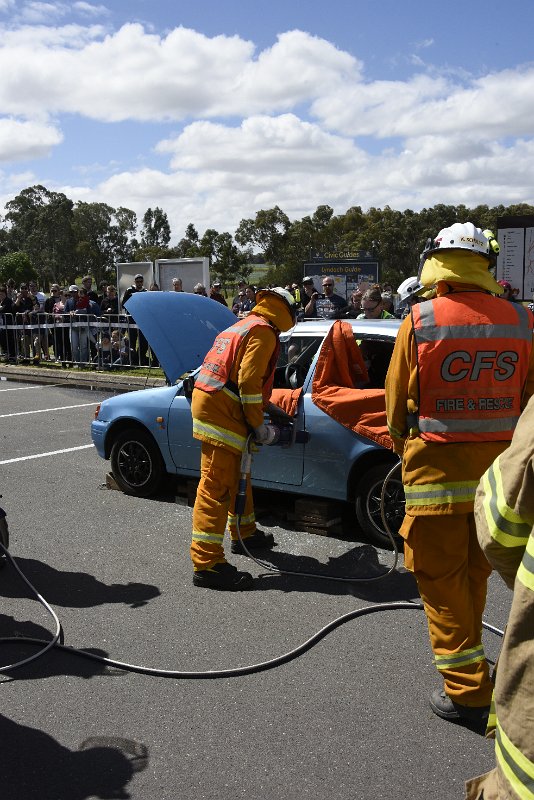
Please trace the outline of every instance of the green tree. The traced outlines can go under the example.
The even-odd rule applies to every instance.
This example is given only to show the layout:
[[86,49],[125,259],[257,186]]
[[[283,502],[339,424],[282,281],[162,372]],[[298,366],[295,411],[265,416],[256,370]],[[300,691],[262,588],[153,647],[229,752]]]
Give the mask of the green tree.
[[20,194],[6,204],[6,219],[9,224],[8,243],[10,251],[23,251],[27,253],[36,271],[39,280],[43,285],[50,280],[65,280],[71,269],[75,251],[75,240],[73,228],[73,202],[62,193],[52,192],[39,184],[23,190]]
[[284,251],[288,231],[291,226],[289,217],[276,205],[273,209],[258,211],[254,219],[242,219],[238,227],[235,236],[237,243],[243,247],[247,245],[259,248],[265,257],[266,262],[278,266],[284,262]]
[[136,225],[135,213],[122,207],[118,211],[104,203],[94,203],[78,202],[74,210],[74,220],[73,225],[76,237],[76,262],[71,278],[81,273],[91,274],[98,284],[103,278],[110,279],[115,276],[115,262],[132,260],[136,241],[131,237]]
[[233,283],[236,279],[242,275],[242,269],[245,268],[247,257],[236,245],[231,234],[227,232],[219,234],[215,239],[214,244],[214,258],[212,266],[213,273],[218,275],[224,284]]
[[198,256],[200,253],[200,248],[199,235],[193,223],[189,223],[186,229],[184,237],[179,242],[175,249],[179,258],[190,258]]
[[154,209],[148,208],[143,217],[141,232],[141,248],[157,248],[164,249],[168,247],[171,236],[171,231],[167,215],[161,208],[157,207]]
[[14,280],[17,286],[24,282],[31,280],[36,280],[38,276],[27,253],[18,251],[6,254],[0,257],[0,283],[4,283],[11,278]]
[[198,254],[201,256],[209,259],[210,270],[215,257],[216,251],[216,241],[219,234],[217,230],[209,228],[205,231],[198,245]]

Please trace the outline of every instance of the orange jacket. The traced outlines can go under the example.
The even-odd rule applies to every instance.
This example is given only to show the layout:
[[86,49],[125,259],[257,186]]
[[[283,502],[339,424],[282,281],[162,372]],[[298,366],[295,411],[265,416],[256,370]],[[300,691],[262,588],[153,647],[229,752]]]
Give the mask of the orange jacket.
[[413,307],[412,316],[417,355],[419,386],[419,410],[410,427],[418,427],[422,440],[438,442],[457,442],[510,441],[521,412],[521,397],[527,374],[532,341],[533,317],[519,304],[506,303],[482,291],[468,291],[450,293]]
[[192,398],[193,438],[239,453],[244,449],[249,432],[263,423],[266,394],[265,387],[273,384],[273,357],[279,346],[279,332],[291,328],[291,317],[283,302],[276,298],[266,297],[258,302],[253,311],[244,321],[255,322],[249,330],[230,367],[228,378],[229,383],[237,388],[237,393],[226,388],[212,393],[195,387]]
[[[386,380],[386,407],[389,430],[393,440],[395,451],[403,458],[403,481],[405,489],[407,511],[414,515],[467,513],[473,510],[475,491],[481,476],[497,456],[508,446],[508,442],[481,442],[475,446],[471,443],[442,443],[425,441],[421,438],[418,428],[411,424],[417,417],[420,403],[416,344],[411,320],[408,316],[400,327]],[[523,408],[534,393],[534,348],[531,348],[527,376],[523,390],[521,407]],[[448,284],[448,291],[478,290],[475,285]]]
[[[215,393],[224,389],[234,393],[241,402],[259,402],[259,400],[252,401],[248,398],[239,397],[238,386],[230,380],[230,373],[240,348],[245,342],[247,336],[255,326],[266,326],[272,330],[272,326],[260,316],[253,315],[237,322],[217,336],[212,347],[206,356],[195,381],[195,388],[208,393]],[[269,374],[262,387],[262,403],[266,406],[271,394],[275,368],[279,352],[279,342],[277,338],[276,346],[271,355],[269,366]]]

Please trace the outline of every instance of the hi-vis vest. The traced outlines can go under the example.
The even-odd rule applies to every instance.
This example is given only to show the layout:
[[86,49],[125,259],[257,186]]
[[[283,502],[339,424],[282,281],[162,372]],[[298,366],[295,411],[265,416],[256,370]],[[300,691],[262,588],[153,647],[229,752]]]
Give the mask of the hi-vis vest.
[[521,412],[521,397],[527,376],[533,333],[533,319],[529,312],[519,304],[494,297],[484,292],[463,291],[443,296],[412,307],[412,324],[417,350],[419,389],[419,414],[415,423],[423,440],[441,443],[479,441],[510,441]]
[[[195,379],[195,389],[199,389],[208,393],[213,393],[226,389],[239,400],[239,391],[237,386],[229,381],[230,373],[239,349],[250,331],[256,326],[266,326],[275,332],[269,322],[256,315],[251,315],[218,334],[210,350],[207,354],[200,370]],[[277,336],[276,339],[276,346],[269,362],[269,374],[262,390],[263,405],[266,405],[269,401],[274,380],[274,371],[278,358],[280,346]]]

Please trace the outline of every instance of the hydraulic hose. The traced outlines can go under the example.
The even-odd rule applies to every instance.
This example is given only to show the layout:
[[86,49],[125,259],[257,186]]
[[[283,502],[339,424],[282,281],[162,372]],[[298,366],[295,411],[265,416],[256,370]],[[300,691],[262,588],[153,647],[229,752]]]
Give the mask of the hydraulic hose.
[[[353,619],[377,612],[404,610],[423,610],[423,603],[415,601],[395,601],[376,604],[357,609],[340,616],[328,623],[304,642],[286,653],[259,663],[226,669],[197,671],[167,670],[132,664],[101,656],[83,649],[74,648],[64,644],[61,623],[52,608],[22,572],[8,549],[0,541],[0,553],[8,559],[24,582],[54,620],[56,629],[50,641],[28,637],[0,637],[0,644],[25,644],[39,647],[38,651],[31,656],[15,663],[0,667],[0,672],[12,671],[37,659],[53,648],[115,668],[156,677],[199,680],[236,677],[273,669],[291,661],[304,654],[334,630]],[[237,519],[237,530],[239,539],[247,555],[258,564],[272,572],[317,579],[351,582],[369,582],[387,577],[395,568],[398,561],[398,549],[384,513],[384,499],[388,481],[400,467],[400,462],[390,470],[385,479],[381,494],[382,520],[395,552],[394,565],[384,574],[370,578],[350,578],[323,575],[277,569],[257,559],[248,551],[240,533],[239,524],[239,513]],[[248,476],[245,462],[245,470],[241,474],[239,491],[244,501]],[[483,621],[483,628],[502,637],[505,632]],[[242,501],[236,500],[236,509],[240,507]],[[247,448],[250,456],[249,442]]]
[[368,583],[383,579],[390,575],[397,567],[399,555],[398,547],[393,534],[390,529],[385,516],[385,490],[391,477],[400,465],[400,461],[390,470],[383,484],[381,495],[381,517],[386,532],[390,540],[394,554],[394,563],[385,572],[375,576],[365,577],[349,577],[280,569],[254,556],[246,546],[246,539],[242,538],[240,528],[240,519],[244,509],[247,482],[250,478],[252,459],[251,449],[253,444],[253,434],[249,434],[241,461],[240,476],[235,506],[237,536],[246,555],[265,570],[278,574],[287,575],[347,583]]
[[53,617],[57,626],[56,633],[50,641],[28,637],[0,637],[0,644],[27,644],[39,647],[39,651],[30,657],[18,662],[0,667],[0,672],[11,671],[40,657],[52,647],[71,654],[101,663],[107,666],[151,676],[180,679],[207,679],[236,677],[272,669],[289,662],[305,653],[335,629],[355,618],[380,611],[422,609],[421,604],[409,601],[399,601],[377,604],[354,610],[343,615],[330,622],[297,647],[277,657],[251,665],[226,669],[197,671],[167,670],[132,664],[104,657],[88,651],[68,646],[61,641],[61,626],[55,612],[21,571],[12,555],[0,543],[0,550],[14,567],[31,591]]

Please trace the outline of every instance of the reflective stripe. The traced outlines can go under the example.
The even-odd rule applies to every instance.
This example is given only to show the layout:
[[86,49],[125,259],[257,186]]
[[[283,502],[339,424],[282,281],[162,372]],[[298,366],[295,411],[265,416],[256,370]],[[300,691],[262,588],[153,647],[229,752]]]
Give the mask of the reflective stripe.
[[483,419],[449,419],[445,421],[436,420],[430,417],[419,417],[418,425],[420,432],[446,433],[444,432],[469,432],[478,433],[487,431],[490,432],[504,432],[509,433],[511,440],[512,434],[512,430],[517,424],[519,417],[509,417],[500,418],[496,417]]
[[221,380],[208,373],[206,373],[203,377],[202,383],[206,386],[221,387]]
[[534,541],[531,536],[528,542],[522,561],[517,572],[517,579],[528,589],[534,592]]
[[479,645],[477,647],[451,654],[446,654],[442,655],[434,654],[434,663],[438,670],[446,670],[454,667],[465,666],[485,660],[485,656],[483,646]]
[[[477,338],[493,338],[483,332],[478,331],[482,326],[474,326],[452,325],[440,326],[436,324],[435,312],[433,303],[419,304],[418,312],[421,325],[434,327],[441,335],[433,337],[430,332],[425,331],[426,341],[435,341],[448,338],[471,338],[473,327],[477,327]],[[506,325],[492,324],[490,329],[497,331],[495,335],[500,336],[500,330],[509,332],[504,338],[520,338],[532,343],[532,328],[531,315],[520,303],[507,307],[507,311],[513,309],[518,317],[517,324],[520,328],[519,335],[515,325]],[[461,332],[464,331],[463,337]]]
[[[521,326],[518,331],[517,325],[505,325],[493,324],[489,327],[487,324],[479,325],[464,325],[436,326],[432,323],[435,327],[423,329],[417,333],[418,341],[425,343],[450,339],[466,339],[474,336],[479,339],[491,339],[495,338],[504,339],[520,339],[528,341],[532,341],[532,330],[526,330]],[[420,318],[423,319],[423,313]]]
[[209,533],[205,533],[194,530],[193,529],[192,538],[193,541],[198,541],[211,543],[219,545],[223,543],[224,534]]
[[511,742],[498,721],[497,720],[496,737],[496,759],[507,780],[515,793],[522,800],[534,800],[534,763],[529,759]]
[[533,525],[526,523],[505,501],[499,456],[482,477],[485,496],[483,503],[485,519],[492,539],[505,547],[512,547],[523,546],[528,542],[531,531]]
[[497,725],[497,721],[495,705],[494,693],[493,691],[492,695],[489,714],[486,729],[486,737],[490,733],[494,731]]
[[263,396],[260,394],[251,395],[247,395],[241,394],[241,402],[244,404],[263,404]]
[[[250,524],[255,522],[255,513],[250,514],[245,516],[244,515],[240,517],[240,524],[245,525]],[[237,516],[232,513],[228,513],[228,525],[235,525],[237,520]]]
[[200,421],[194,418],[193,421],[193,435],[197,434],[200,438],[205,436],[222,444],[228,445],[240,451],[244,449],[246,442],[246,437],[240,435],[232,431]]
[[412,486],[405,485],[404,490],[407,505],[419,506],[449,504],[474,501],[478,481],[466,481],[441,484],[416,485]]
[[226,386],[222,389],[222,392],[230,397],[230,398],[239,403],[241,402],[241,400],[239,396]]

